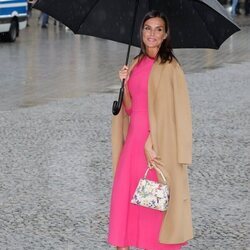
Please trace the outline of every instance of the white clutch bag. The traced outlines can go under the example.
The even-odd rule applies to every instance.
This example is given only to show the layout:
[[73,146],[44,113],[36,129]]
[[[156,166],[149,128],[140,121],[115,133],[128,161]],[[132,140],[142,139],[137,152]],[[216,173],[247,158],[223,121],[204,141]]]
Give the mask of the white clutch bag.
[[[142,206],[162,211],[166,211],[168,207],[169,197],[169,187],[168,187],[166,179],[161,170],[155,166],[155,167],[152,168],[148,168],[145,173],[144,178],[140,179],[140,180],[133,196],[131,203]],[[147,178],[148,171],[154,169],[160,173],[164,182],[165,183],[161,183],[149,180]]]

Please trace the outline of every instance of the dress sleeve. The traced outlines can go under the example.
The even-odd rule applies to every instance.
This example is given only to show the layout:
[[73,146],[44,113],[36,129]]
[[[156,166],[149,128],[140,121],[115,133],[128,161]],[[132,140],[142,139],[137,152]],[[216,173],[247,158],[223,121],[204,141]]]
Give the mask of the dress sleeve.
[[177,64],[173,71],[173,82],[174,104],[174,108],[176,128],[177,144],[177,155],[179,164],[191,164],[192,160],[192,126],[191,111],[188,91],[186,82],[184,74],[179,64]]

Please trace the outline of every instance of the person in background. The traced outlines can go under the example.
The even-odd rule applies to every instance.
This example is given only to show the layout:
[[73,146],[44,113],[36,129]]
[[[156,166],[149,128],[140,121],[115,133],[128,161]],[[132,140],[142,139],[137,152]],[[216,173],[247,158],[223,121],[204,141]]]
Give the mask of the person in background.
[[31,26],[29,24],[29,19],[30,19],[32,15],[32,11],[33,1],[29,0],[28,3],[27,18],[27,27]]
[[231,14],[232,16],[236,16],[236,9],[238,4],[238,0],[232,0],[232,5]]
[[48,24],[49,17],[48,14],[42,12],[41,15],[41,20],[42,24],[41,22],[41,28],[46,29]]
[[245,0],[244,5],[245,12],[245,16],[248,16],[250,11],[250,4],[249,0]]
[[55,19],[54,18],[54,22],[53,23],[55,27],[57,24],[58,23],[59,28],[62,28],[63,26],[63,24]]

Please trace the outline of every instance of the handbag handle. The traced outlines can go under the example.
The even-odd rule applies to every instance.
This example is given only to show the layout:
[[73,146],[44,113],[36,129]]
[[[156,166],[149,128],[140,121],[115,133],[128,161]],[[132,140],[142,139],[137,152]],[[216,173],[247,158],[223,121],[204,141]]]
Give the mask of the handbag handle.
[[167,181],[163,173],[158,167],[154,166],[152,167],[148,167],[145,173],[144,178],[145,180],[147,176],[149,170],[154,169],[160,174],[165,184],[167,184]]

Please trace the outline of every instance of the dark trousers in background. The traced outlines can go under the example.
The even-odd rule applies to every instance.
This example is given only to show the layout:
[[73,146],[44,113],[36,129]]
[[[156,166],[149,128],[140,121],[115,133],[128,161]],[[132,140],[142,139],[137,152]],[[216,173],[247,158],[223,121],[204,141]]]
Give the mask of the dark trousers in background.
[[244,7],[245,11],[245,15],[249,15],[250,11],[250,1],[249,0],[245,0]]
[[[235,8],[235,14],[240,14],[240,2],[239,0]],[[230,3],[231,7],[233,3],[233,0],[231,0]]]

